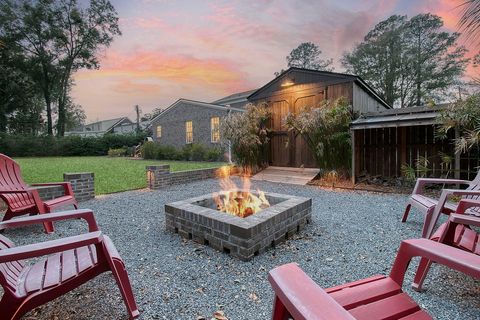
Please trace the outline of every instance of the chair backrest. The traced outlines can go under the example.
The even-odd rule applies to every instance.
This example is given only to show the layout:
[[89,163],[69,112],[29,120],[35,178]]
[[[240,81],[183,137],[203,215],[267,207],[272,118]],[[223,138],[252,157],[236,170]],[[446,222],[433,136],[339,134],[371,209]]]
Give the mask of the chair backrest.
[[[25,265],[22,261],[15,261],[13,262],[0,263],[0,284],[4,289],[8,288],[14,291],[16,290],[20,273],[24,269]],[[14,247],[14,243],[4,236],[0,234],[0,250]]]
[[[5,155],[0,153],[0,191],[22,190],[26,190],[28,186],[23,180],[21,174],[20,167],[14,160],[9,157]],[[31,194],[26,192],[27,193],[4,193],[0,195],[1,198],[5,201],[9,208],[13,210],[17,208],[29,206],[34,204],[34,200]]]
[[[471,182],[467,188],[467,190],[469,190],[480,191],[480,170],[479,170],[476,176]],[[464,198],[478,200],[480,200],[480,196],[464,196]],[[471,208],[470,211],[480,212],[480,208]]]

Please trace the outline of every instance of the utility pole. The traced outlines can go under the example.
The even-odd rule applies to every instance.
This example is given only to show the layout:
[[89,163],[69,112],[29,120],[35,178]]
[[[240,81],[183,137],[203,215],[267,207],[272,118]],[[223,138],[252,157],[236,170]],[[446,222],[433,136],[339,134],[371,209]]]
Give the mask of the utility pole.
[[137,133],[141,132],[140,131],[140,113],[141,111],[139,105],[135,105],[136,119],[137,130],[136,128]]

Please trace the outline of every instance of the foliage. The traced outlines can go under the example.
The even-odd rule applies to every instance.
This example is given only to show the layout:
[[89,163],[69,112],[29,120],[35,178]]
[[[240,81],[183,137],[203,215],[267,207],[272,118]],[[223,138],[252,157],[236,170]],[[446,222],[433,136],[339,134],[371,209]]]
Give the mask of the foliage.
[[29,75],[44,96],[47,116],[47,134],[53,134],[53,105],[55,101],[58,112],[57,127],[57,135],[63,136],[66,128],[69,99],[69,91],[73,83],[71,77],[73,73],[82,68],[99,68],[99,63],[97,57],[99,50],[109,46],[115,36],[120,34],[117,13],[108,0],[90,0],[88,6],[80,5],[77,0],[42,0],[38,1],[28,0],[17,1],[5,0],[0,6],[0,41],[15,47],[18,54],[26,59],[29,65]]
[[[317,45],[311,42],[306,42],[300,44],[297,48],[293,49],[290,53],[286,58],[288,68],[289,67],[295,67],[307,69],[316,70],[333,71],[333,59],[327,59],[325,60],[321,58],[322,52]],[[285,71],[283,70],[280,72],[276,72],[274,76],[278,76]]]
[[208,148],[202,144],[196,143],[186,145],[182,148],[178,149],[173,146],[165,145],[154,142],[146,142],[142,147],[142,157],[145,159],[168,160],[198,161],[224,161],[223,151],[219,148]]
[[110,157],[120,157],[127,156],[128,154],[128,149],[124,147],[125,148],[110,148],[108,151],[107,155]]
[[461,134],[461,136],[455,139],[455,146],[456,152],[466,152],[476,146],[480,146],[480,93],[476,93],[464,100],[460,100],[449,106],[440,113],[438,120],[439,125],[436,133],[442,138],[446,138],[449,131],[457,128]]
[[261,105],[247,104],[246,111],[242,113],[238,112],[229,114],[220,124],[221,136],[231,142],[231,149],[237,163],[245,169],[249,168],[253,169],[259,166],[264,166],[266,161],[265,146],[269,142],[268,131],[266,126],[270,116],[270,114],[265,105]]
[[60,137],[46,136],[16,135],[0,134],[0,148],[1,152],[14,157],[51,156],[80,156],[107,155],[109,149],[114,149],[118,148],[135,146],[146,137],[142,134],[141,135],[129,134],[122,135],[116,134],[109,134],[98,137],[86,137],[74,136]]
[[160,114],[164,109],[162,108],[154,108],[150,113],[146,113],[141,117],[141,121],[149,121],[151,120]]
[[364,41],[357,45],[352,51],[344,55],[342,62],[349,72],[359,75],[372,85],[389,104],[404,107],[425,104],[428,100],[435,99],[447,94],[447,90],[458,82],[469,60],[465,58],[466,49],[457,43],[460,34],[443,31],[443,22],[440,17],[430,14],[419,14],[408,20],[406,16],[394,15],[379,23],[365,36]]
[[322,106],[316,107],[312,106],[304,109],[297,114],[289,113],[285,120],[285,126],[296,135],[301,135],[312,152],[319,167],[324,170],[349,170],[351,162],[351,142],[349,130],[349,125],[353,117],[350,106],[345,98],[340,98],[333,102],[325,101]]
[[27,183],[57,182],[63,180],[63,172],[93,172],[95,176],[95,191],[96,195],[142,188],[146,188],[146,182],[145,167],[149,165],[156,165],[169,164],[171,172],[180,171],[219,167],[224,163],[212,162],[194,162],[144,160],[133,160],[123,157],[109,157],[103,156],[89,157],[54,157],[14,158],[20,164],[22,171],[22,175]]
[[462,15],[459,22],[459,27],[463,30],[466,35],[468,40],[472,40],[476,42],[478,47],[480,44],[479,34],[480,28],[480,0],[465,0],[461,6],[463,6],[463,10]]

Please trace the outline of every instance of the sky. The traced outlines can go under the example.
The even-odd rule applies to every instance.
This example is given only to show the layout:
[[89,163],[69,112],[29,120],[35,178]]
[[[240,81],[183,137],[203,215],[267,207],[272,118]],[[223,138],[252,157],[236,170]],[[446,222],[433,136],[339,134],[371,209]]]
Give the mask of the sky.
[[[81,104],[87,115],[87,122],[125,116],[135,119],[134,105],[138,104],[145,114],[158,107],[165,108],[180,98],[210,102],[233,93],[257,88],[274,78],[274,72],[286,67],[285,57],[302,42],[313,42],[321,48],[323,58],[333,58],[336,72],[344,71],[339,61],[343,53],[352,49],[377,23],[393,14],[412,15],[430,12],[443,17],[446,31],[457,31],[457,23],[460,12],[459,5],[465,0],[386,0],[382,1],[364,0],[297,0],[242,0],[236,1],[176,0],[111,0],[118,13],[122,36],[116,38],[111,46],[99,52],[101,65],[99,70],[80,70],[74,76],[76,84],[72,93],[75,102]],[[462,39],[460,43],[468,48],[471,44]]]

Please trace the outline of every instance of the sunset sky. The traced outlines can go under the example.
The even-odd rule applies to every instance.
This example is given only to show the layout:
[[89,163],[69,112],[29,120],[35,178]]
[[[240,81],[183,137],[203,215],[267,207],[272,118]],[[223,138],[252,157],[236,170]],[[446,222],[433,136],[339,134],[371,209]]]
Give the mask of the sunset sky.
[[[447,31],[455,31],[460,9],[456,8],[463,0],[402,0],[370,1],[366,0],[338,1],[317,0],[301,1],[252,0],[232,1],[110,0],[119,13],[122,36],[115,39],[111,47],[101,53],[101,70],[79,71],[75,76],[76,85],[73,91],[74,100],[84,107],[89,121],[99,120],[121,116],[129,116],[133,121],[134,117],[133,105],[139,104],[145,114],[156,107],[165,107],[181,97],[209,102],[235,92],[257,88],[272,79],[274,72],[286,67],[285,56],[300,43],[309,41],[318,44],[325,58],[334,58],[336,72],[344,71],[339,62],[343,52],[351,50],[375,24],[393,14],[405,14],[409,17],[419,13],[431,12],[443,17]],[[461,42],[468,47],[469,43]]]

